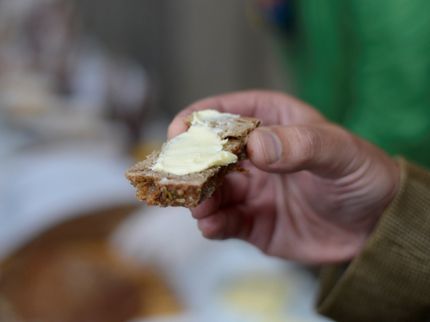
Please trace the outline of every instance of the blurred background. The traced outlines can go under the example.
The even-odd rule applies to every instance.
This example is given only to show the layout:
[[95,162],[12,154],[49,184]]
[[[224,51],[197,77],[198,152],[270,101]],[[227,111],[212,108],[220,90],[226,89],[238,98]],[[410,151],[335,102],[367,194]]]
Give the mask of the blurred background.
[[261,9],[255,1],[227,0],[212,1],[190,0],[106,0],[102,1],[58,0],[0,0],[0,321],[15,322],[39,321],[43,322],[202,321],[323,321],[313,311],[314,295],[317,287],[314,275],[301,267],[265,256],[250,246],[234,241],[220,243],[203,240],[187,210],[147,208],[135,201],[134,190],[123,176],[127,168],[163,142],[167,125],[175,113],[196,99],[223,92],[251,88],[286,89],[289,82],[278,59],[272,31],[264,22]]
[[148,208],[134,200],[135,192],[124,177],[125,169],[162,144],[170,120],[180,110],[197,99],[228,91],[261,88],[291,92],[318,108],[325,116],[378,145],[393,155],[401,155],[424,166],[430,167],[430,92],[428,86],[430,79],[430,21],[427,14],[430,4],[427,0],[334,1],[252,0],[0,0],[0,322],[115,322],[130,321],[297,322],[327,321],[313,311],[318,286],[315,270],[265,256],[255,249],[238,241],[212,242],[203,239],[185,208]]

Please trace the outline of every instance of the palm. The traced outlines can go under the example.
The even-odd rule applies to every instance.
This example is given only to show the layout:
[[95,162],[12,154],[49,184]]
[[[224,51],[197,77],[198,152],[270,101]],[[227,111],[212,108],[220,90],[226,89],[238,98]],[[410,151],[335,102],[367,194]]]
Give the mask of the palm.
[[[330,191],[335,184],[324,180],[306,171],[293,174],[273,174],[261,171],[254,167],[248,165],[248,172],[240,179],[236,177],[234,196],[240,203],[227,205],[219,212],[230,212],[225,216],[235,216],[241,231],[232,232],[237,233],[237,237],[244,239],[269,254],[312,263],[326,261],[329,257],[331,262],[349,255],[358,246],[350,243],[352,233],[357,224],[366,225],[370,224],[367,219],[362,221],[362,206],[352,210],[347,204],[352,202],[338,192]],[[325,201],[334,199],[345,200],[334,208]],[[346,211],[348,214],[347,218],[340,215]],[[323,199],[321,195],[321,191],[326,191]],[[238,186],[238,179],[244,181]],[[238,200],[242,197],[242,201]]]

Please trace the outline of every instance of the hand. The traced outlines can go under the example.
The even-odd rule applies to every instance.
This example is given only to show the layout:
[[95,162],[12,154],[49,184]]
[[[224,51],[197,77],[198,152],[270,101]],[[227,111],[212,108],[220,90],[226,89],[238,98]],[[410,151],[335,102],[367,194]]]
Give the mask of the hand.
[[169,138],[187,130],[183,117],[197,110],[212,108],[221,111],[259,118],[263,126],[251,133],[247,146],[249,160],[243,163],[247,173],[232,173],[227,176],[224,184],[215,194],[192,211],[204,236],[213,239],[240,238],[253,244],[268,254],[309,264],[315,264],[347,261],[357,255],[386,207],[392,201],[398,190],[400,173],[396,163],[381,150],[324,119],[319,113],[302,102],[280,93],[257,91],[251,91],[218,96],[199,101],[178,114],[169,127]]

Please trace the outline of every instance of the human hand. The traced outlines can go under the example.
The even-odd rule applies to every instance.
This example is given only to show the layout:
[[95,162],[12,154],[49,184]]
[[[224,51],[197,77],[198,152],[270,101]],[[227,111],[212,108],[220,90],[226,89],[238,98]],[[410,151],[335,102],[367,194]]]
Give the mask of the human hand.
[[244,162],[246,173],[229,173],[223,185],[211,198],[192,210],[192,214],[204,236],[213,239],[239,238],[252,243],[267,254],[310,264],[316,264],[346,261],[357,255],[386,207],[393,199],[399,187],[400,171],[396,163],[381,150],[323,118],[319,113],[304,103],[284,94],[264,91],[249,91],[217,96],[200,101],[190,106],[177,115],[169,127],[169,138],[186,130],[184,117],[196,110],[211,108],[221,111],[259,118],[263,125],[250,135],[247,146],[249,160]]

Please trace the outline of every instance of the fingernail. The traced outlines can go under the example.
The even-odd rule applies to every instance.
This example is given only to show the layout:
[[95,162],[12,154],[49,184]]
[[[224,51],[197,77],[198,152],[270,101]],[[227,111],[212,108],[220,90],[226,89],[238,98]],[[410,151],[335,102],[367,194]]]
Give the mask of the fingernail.
[[257,133],[257,139],[259,144],[265,160],[267,164],[272,164],[280,160],[282,152],[282,147],[280,142],[278,136],[271,131],[261,129],[256,131]]

